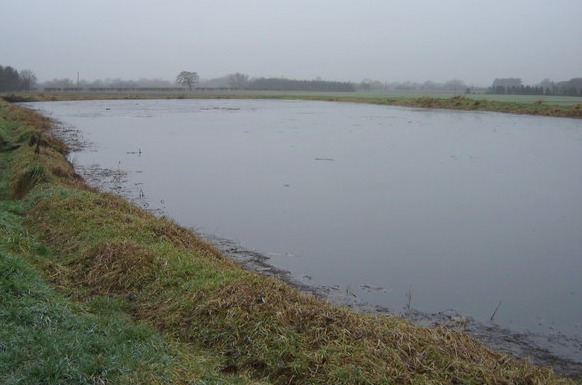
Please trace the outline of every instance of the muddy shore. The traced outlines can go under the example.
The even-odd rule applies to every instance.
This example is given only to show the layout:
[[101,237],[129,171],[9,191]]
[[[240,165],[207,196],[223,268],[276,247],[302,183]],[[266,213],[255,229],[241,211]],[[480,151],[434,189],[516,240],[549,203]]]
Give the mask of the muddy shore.
[[[551,352],[559,350],[564,344],[573,342],[564,335],[544,336],[532,332],[522,333],[515,333],[492,322],[485,324],[477,321],[471,317],[459,314],[453,310],[448,310],[437,313],[425,313],[412,308],[409,312],[399,315],[419,325],[428,326],[443,325],[452,329],[465,332],[477,338],[490,348],[522,358],[530,358],[534,363],[544,366],[552,367],[556,373],[567,376],[578,376],[582,374],[582,362],[577,362],[557,355]],[[382,314],[394,315],[389,309],[360,302],[354,296],[331,287],[321,286],[309,286],[294,279],[289,272],[277,268],[269,264],[269,257],[255,251],[247,249],[235,241],[219,237],[215,235],[200,234],[213,245],[248,269],[279,278],[296,287],[305,293],[314,295],[319,298],[336,304],[348,306],[359,312],[372,312]],[[578,348],[582,348],[578,340]]]

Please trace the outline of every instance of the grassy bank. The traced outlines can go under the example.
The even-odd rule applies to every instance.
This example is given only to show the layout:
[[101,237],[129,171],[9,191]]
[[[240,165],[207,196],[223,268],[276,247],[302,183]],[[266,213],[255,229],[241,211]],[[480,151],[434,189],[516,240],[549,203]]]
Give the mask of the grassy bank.
[[481,111],[561,117],[582,118],[582,98],[572,97],[539,97],[515,95],[479,95],[455,96],[447,94],[426,95],[405,93],[380,94],[366,93],[269,92],[252,91],[194,91],[196,92],[179,94],[175,93],[98,93],[92,92],[54,93],[6,94],[2,98],[13,102],[100,99],[148,99],[171,98],[226,98],[239,99],[243,98],[260,99],[293,99],[344,102],[376,104],[420,108],[445,109],[471,111]]
[[[380,96],[375,95],[365,96],[350,96],[346,95],[338,96],[327,96],[321,95],[309,95],[293,96],[281,95],[280,98],[294,98],[306,100],[320,100],[342,102],[364,103],[382,105],[432,109],[443,109],[469,111],[482,111],[543,116],[582,118],[582,104],[565,103],[557,104],[551,104],[551,102],[545,102],[540,99],[536,101],[526,101],[522,99],[508,100],[500,100],[488,98],[478,99],[473,97],[463,96],[441,97],[432,97],[428,96],[422,97]],[[270,95],[269,98],[274,97]]]
[[491,350],[465,334],[442,327],[422,328],[396,317],[360,314],[316,300],[277,280],[243,269],[190,231],[135,207],[119,197],[94,191],[83,184],[65,159],[66,147],[48,135],[51,122],[21,107],[0,102],[0,233],[0,275],[2,282],[0,321],[0,383],[50,383],[317,384],[567,384],[572,382],[555,376],[551,371]]

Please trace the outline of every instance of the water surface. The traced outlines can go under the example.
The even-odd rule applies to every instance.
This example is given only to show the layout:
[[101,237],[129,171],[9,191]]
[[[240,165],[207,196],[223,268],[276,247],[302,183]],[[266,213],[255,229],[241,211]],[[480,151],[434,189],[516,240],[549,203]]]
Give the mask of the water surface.
[[513,330],[565,335],[572,343],[567,354],[582,361],[582,203],[582,125],[580,120],[465,112],[420,110],[368,105],[296,101],[218,100],[170,100],[166,101],[102,101],[37,103],[33,106],[80,130],[85,140],[93,143],[91,149],[72,154],[77,166],[125,170],[127,178],[116,179],[150,207],[200,231],[233,239],[270,257],[271,264],[289,271],[297,279],[397,313],[404,312],[410,307],[427,313],[452,309],[487,323],[501,300],[494,321]]

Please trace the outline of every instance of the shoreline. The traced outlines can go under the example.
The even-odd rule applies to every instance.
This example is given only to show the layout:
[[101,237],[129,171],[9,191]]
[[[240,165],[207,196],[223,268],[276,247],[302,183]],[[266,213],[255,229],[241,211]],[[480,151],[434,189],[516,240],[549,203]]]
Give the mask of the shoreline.
[[451,309],[435,313],[426,313],[413,308],[406,314],[396,314],[381,306],[362,303],[346,294],[334,292],[331,288],[323,286],[316,287],[299,282],[287,271],[269,264],[270,257],[245,247],[235,241],[214,235],[204,234],[199,235],[247,269],[279,279],[307,294],[313,295],[317,298],[337,305],[349,307],[357,312],[365,313],[384,314],[403,318],[421,326],[433,327],[444,326],[472,335],[490,348],[524,359],[530,359],[536,364],[550,367],[558,374],[566,376],[574,376],[582,374],[582,362],[574,361],[551,352],[551,348],[558,349],[562,343],[561,336],[545,336],[530,332],[516,332],[493,323],[486,324],[477,321],[469,316],[460,314]]
[[425,96],[409,95],[344,93],[322,92],[305,92],[283,91],[279,92],[265,91],[225,91],[221,90],[213,91],[195,91],[189,92],[164,93],[136,92],[138,91],[109,93],[95,92],[66,92],[50,93],[46,92],[18,93],[10,93],[0,94],[0,98],[11,103],[51,101],[108,100],[127,99],[238,99],[277,99],[302,100],[359,103],[429,109],[445,109],[463,111],[480,111],[526,115],[582,119],[582,97],[571,103],[563,104],[548,102],[542,97],[530,102],[518,101],[497,100],[490,95],[473,95],[433,96],[429,94]]

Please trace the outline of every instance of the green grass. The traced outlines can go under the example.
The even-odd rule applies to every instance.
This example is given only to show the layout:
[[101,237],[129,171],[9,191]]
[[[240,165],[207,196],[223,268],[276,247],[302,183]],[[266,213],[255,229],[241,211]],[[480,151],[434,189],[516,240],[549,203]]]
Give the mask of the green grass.
[[0,251],[0,384],[147,384],[182,383],[189,378],[194,383],[222,384],[227,383],[248,383],[248,381],[218,374],[212,368],[220,364],[217,358],[203,352],[184,354],[176,343],[163,337],[158,331],[144,323],[136,323],[130,318],[131,304],[125,300],[102,296],[93,296],[82,304],[68,300],[51,288],[35,269],[21,259]]
[[[96,192],[81,183],[63,157],[64,148],[53,142],[35,158],[32,147],[25,145],[14,151],[0,153],[2,165],[2,185],[0,209],[2,300],[0,316],[0,383],[67,383],[322,384],[566,384],[572,382],[556,376],[548,369],[490,350],[470,336],[442,327],[423,329],[397,317],[355,313],[350,309],[334,306],[302,293],[280,281],[243,269],[190,231],[138,208],[116,196]],[[0,129],[15,116],[24,126],[38,120],[24,109],[0,103]],[[19,195],[15,181],[34,165],[42,166],[48,174]],[[18,142],[18,135],[4,128],[8,142]],[[11,125],[15,132],[23,128]]]
[[129,323],[121,302],[105,298],[95,298],[82,309],[57,295],[31,267],[18,258],[2,253],[0,257],[1,296],[0,325],[0,383],[7,384],[50,384],[140,383],[149,379],[171,379],[170,370],[172,358],[162,338],[151,327]]
[[550,105],[570,106],[574,106],[578,104],[582,104],[582,97],[566,96],[556,96],[548,95],[550,96],[530,95],[499,95],[479,94],[466,96],[476,99],[492,100],[496,101],[524,103],[529,104],[533,103],[538,104],[540,103]]
[[95,297],[83,304],[72,302],[56,292],[27,260],[50,258],[48,250],[32,236],[24,224],[24,215],[30,206],[26,202],[7,199],[6,183],[0,193],[3,198],[0,202],[0,384],[59,384],[140,383],[154,379],[171,378],[172,351],[154,329],[148,326],[131,322],[126,313],[127,306],[123,301],[102,297]]
[[[480,93],[474,94],[464,94],[464,92],[424,91],[389,91],[385,92],[358,92],[351,95],[352,96],[366,98],[384,98],[407,99],[432,98],[447,99],[461,96],[477,100],[485,100],[525,104],[536,104],[540,103],[549,105],[574,106],[578,104],[582,104],[582,97],[564,96],[554,96],[550,95],[546,96],[536,95],[501,95]],[[340,96],[350,96],[347,92]]]

